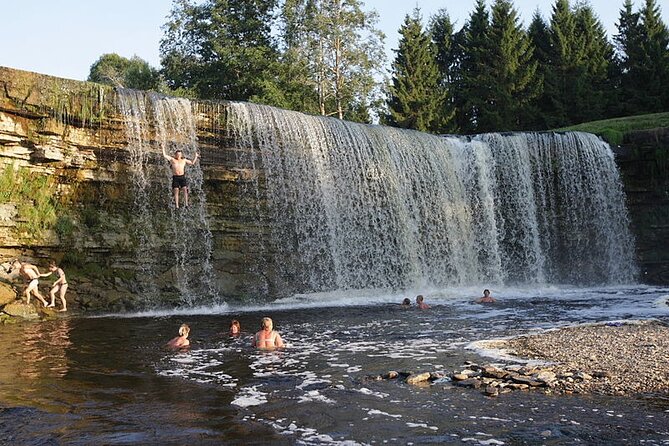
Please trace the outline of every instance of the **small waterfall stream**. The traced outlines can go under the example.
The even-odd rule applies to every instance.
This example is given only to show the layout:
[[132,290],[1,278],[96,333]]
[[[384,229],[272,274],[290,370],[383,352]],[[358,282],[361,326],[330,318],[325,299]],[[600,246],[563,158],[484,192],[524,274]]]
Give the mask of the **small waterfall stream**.
[[[196,303],[216,302],[218,298],[213,281],[214,272],[211,263],[212,237],[206,216],[206,197],[202,187],[203,173],[199,162],[186,168],[190,193],[190,207],[176,209],[173,202],[171,184],[172,173],[168,163],[161,157],[162,147],[169,155],[180,149],[186,158],[193,159],[198,149],[195,120],[190,100],[166,97],[156,94],[122,89],[118,91],[120,108],[124,116],[128,143],[133,200],[134,236],[137,241],[136,259],[142,279],[140,292],[144,293],[147,307],[155,306],[160,300],[155,280],[160,247],[167,245],[174,255],[174,265],[171,270],[174,281],[173,286],[178,289],[182,306],[191,306]],[[165,168],[155,169],[158,162]]]
[[357,124],[245,103],[231,103],[227,115],[229,137],[241,147],[255,146],[260,152],[260,160],[252,160],[264,167],[266,186],[275,245],[285,255],[276,266],[286,278],[305,290],[375,288],[442,287],[485,283],[542,284],[614,284],[631,282],[635,279],[634,252],[620,178],[609,146],[594,136],[582,133],[485,134],[472,137],[438,137],[418,132]]

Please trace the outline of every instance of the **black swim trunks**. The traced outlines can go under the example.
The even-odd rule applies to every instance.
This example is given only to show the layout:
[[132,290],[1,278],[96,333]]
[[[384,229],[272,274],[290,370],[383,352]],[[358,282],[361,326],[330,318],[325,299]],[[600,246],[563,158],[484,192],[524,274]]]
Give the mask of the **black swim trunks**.
[[186,175],[173,175],[172,182],[172,188],[184,188],[188,186],[188,182],[186,177],[184,176]]

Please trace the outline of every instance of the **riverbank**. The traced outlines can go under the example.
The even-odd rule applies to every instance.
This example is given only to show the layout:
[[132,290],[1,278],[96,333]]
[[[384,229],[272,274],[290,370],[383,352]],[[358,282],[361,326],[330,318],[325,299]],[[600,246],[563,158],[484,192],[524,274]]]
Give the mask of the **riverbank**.
[[640,394],[669,394],[669,327],[656,321],[637,323],[613,323],[570,327],[486,344],[486,346],[504,350],[508,353],[521,358],[551,362],[550,370],[559,376],[569,376],[576,371],[593,376],[600,376],[605,379],[577,380],[562,380],[552,390],[567,393],[597,393],[615,395]]

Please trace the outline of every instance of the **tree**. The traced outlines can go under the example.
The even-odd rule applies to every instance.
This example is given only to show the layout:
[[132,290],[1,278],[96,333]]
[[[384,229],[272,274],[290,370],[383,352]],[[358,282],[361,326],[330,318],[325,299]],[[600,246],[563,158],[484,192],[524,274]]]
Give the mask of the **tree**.
[[158,70],[150,66],[148,62],[136,56],[128,59],[115,53],[109,53],[101,56],[91,67],[88,80],[117,87],[130,88],[142,90],[159,90],[161,86],[161,78]]
[[484,0],[477,0],[476,6],[462,30],[455,37],[461,57],[458,84],[455,99],[458,127],[467,132],[479,132],[489,128],[489,124],[481,121],[483,111],[487,106],[490,94],[489,86],[491,74],[487,67],[488,49],[490,28],[489,17]]
[[643,94],[642,90],[643,86],[639,85],[637,68],[643,59],[642,52],[642,31],[640,23],[640,15],[632,10],[632,0],[625,0],[623,7],[620,11],[618,25],[618,34],[613,37],[617,50],[615,80],[618,90],[616,97],[618,105],[615,114],[622,116],[636,114],[643,109],[642,100]]
[[457,82],[459,58],[459,54],[457,42],[454,33],[454,27],[449,15],[445,9],[441,9],[430,19],[429,32],[436,50],[436,61],[439,71],[440,77],[439,82],[441,87],[446,95],[446,97],[442,105],[442,115],[447,118],[453,115],[453,119],[447,119],[447,124],[443,131],[452,132],[457,131],[457,125],[455,119],[455,102],[452,94],[457,87]]
[[168,21],[164,26],[165,33],[160,49],[164,75],[170,88],[183,88],[195,91],[198,97],[235,100],[247,100],[252,97],[262,95],[274,81],[275,65],[278,59],[276,45],[272,36],[273,13],[278,0],[206,0],[200,4],[187,0],[176,0]]
[[546,118],[543,111],[549,109],[548,105],[551,101],[547,96],[543,87],[543,80],[551,69],[549,61],[551,51],[550,44],[550,38],[548,26],[538,10],[535,10],[530,24],[528,28],[528,36],[534,49],[533,58],[537,63],[537,74],[542,82],[542,93],[529,104],[526,108],[526,112],[527,116],[526,121],[528,129],[541,130],[548,128]]
[[480,129],[486,131],[503,131],[524,129],[528,128],[527,106],[541,93],[541,80],[537,75],[537,61],[533,59],[534,51],[529,38],[519,23],[517,12],[513,8],[509,0],[496,0],[491,8],[492,18],[489,33],[489,56],[487,60],[487,67],[492,76],[489,76],[490,83],[488,101],[480,111]]
[[641,49],[640,60],[635,64],[637,85],[643,86],[645,94],[641,102],[642,112],[656,112],[669,110],[669,94],[667,90],[669,79],[669,32],[666,25],[662,21],[659,8],[654,0],[647,0],[639,13],[641,20]]
[[440,83],[440,74],[436,59],[436,51],[429,36],[423,29],[422,20],[419,9],[415,9],[412,16],[407,15],[404,22],[399,31],[400,35],[399,47],[396,51],[396,57],[392,65],[392,84],[389,90],[387,123],[393,126],[437,133],[442,131],[452,115],[444,116],[442,112],[446,97],[445,92]]

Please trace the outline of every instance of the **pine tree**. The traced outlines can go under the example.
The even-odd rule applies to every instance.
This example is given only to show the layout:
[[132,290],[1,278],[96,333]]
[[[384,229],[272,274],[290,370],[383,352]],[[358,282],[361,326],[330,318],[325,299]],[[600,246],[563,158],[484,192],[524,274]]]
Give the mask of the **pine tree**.
[[444,118],[441,112],[445,99],[445,95],[440,85],[439,70],[436,61],[436,51],[428,34],[424,31],[420,11],[415,9],[412,16],[407,15],[404,22],[399,31],[401,37],[395,60],[392,64],[392,84],[390,88],[390,95],[387,103],[389,112],[385,121],[392,126],[430,132],[441,132],[445,125]]
[[539,130],[543,130],[548,128],[546,117],[543,112],[549,109],[550,100],[543,88],[543,81],[551,69],[550,62],[550,37],[548,25],[543,18],[537,9],[533,15],[532,20],[528,28],[528,35],[534,49],[533,58],[537,63],[537,75],[541,81],[542,89],[542,93],[529,104],[525,109],[527,116],[526,121],[528,129]]
[[577,94],[578,101],[572,109],[570,117],[573,122],[582,122],[606,118],[610,107],[609,100],[613,93],[613,87],[610,78],[614,57],[613,47],[609,42],[602,24],[596,17],[594,12],[588,4],[579,4],[575,10],[576,32],[583,45],[583,57],[582,61],[584,72],[582,76],[581,90]]
[[457,125],[465,132],[479,132],[489,130],[489,123],[481,122],[481,114],[489,102],[491,75],[487,67],[487,62],[489,54],[489,37],[490,29],[489,16],[484,0],[477,0],[475,9],[471,14],[463,29],[455,37],[461,57],[457,90],[455,97]]
[[615,97],[617,104],[614,114],[620,116],[637,115],[642,108],[643,87],[638,84],[638,65],[642,59],[642,33],[639,14],[632,11],[632,0],[625,0],[623,7],[620,11],[618,25],[618,34],[613,37],[617,50],[615,80],[618,90]]
[[430,19],[429,32],[436,51],[436,61],[439,71],[439,83],[446,96],[441,107],[441,112],[447,124],[443,131],[451,133],[457,131],[457,124],[454,118],[455,112],[455,105],[453,95],[457,85],[457,67],[459,60],[457,48],[457,44],[454,34],[454,27],[449,15],[445,9],[441,9]]
[[641,44],[643,60],[639,67],[640,75],[639,81],[645,91],[645,99],[643,104],[646,112],[656,112],[669,110],[669,93],[667,92],[669,79],[669,32],[666,25],[662,21],[659,7],[654,0],[646,0],[645,4],[640,13],[643,34]]
[[481,111],[480,118],[481,130],[488,131],[503,131],[524,129],[528,128],[526,109],[530,104],[541,92],[541,81],[537,74],[537,61],[533,60],[533,48],[529,39],[519,23],[517,12],[513,8],[509,0],[496,0],[491,8],[492,16],[489,38],[489,56],[487,64],[491,73],[489,101]]

